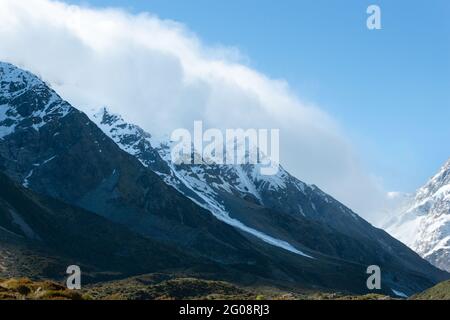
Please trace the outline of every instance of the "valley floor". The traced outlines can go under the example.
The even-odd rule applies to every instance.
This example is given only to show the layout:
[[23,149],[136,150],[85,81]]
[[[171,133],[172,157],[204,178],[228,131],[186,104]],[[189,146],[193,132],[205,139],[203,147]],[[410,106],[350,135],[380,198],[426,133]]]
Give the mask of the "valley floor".
[[112,281],[88,286],[79,291],[68,290],[61,284],[51,281],[34,281],[27,278],[15,278],[0,280],[0,300],[386,300],[393,299],[387,296],[373,294],[358,296],[354,296],[337,293],[311,292],[301,294],[281,291],[274,288],[243,288],[227,282],[207,280],[188,277],[181,277],[164,274],[149,274],[116,281]]

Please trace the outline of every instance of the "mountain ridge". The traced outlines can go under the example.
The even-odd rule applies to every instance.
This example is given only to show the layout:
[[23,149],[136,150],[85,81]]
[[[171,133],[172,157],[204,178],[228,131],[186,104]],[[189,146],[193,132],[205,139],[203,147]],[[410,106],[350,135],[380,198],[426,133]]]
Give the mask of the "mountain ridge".
[[[213,263],[216,268],[232,273],[235,280],[246,282],[258,279],[281,286],[334,288],[354,292],[366,292],[366,267],[376,263],[383,267],[384,293],[393,294],[393,290],[411,294],[450,276],[434,268],[406,247],[381,230],[375,228],[337,201],[314,186],[306,185],[283,170],[271,181],[256,175],[252,167],[182,167],[174,171],[166,160],[163,146],[153,147],[149,135],[142,131],[139,136],[122,135],[117,142],[105,133],[105,129],[90,120],[88,116],[61,100],[49,104],[50,98],[55,92],[39,79],[29,87],[22,77],[9,78],[4,76],[9,67],[0,71],[0,83],[2,90],[0,128],[7,133],[0,138],[0,169],[11,179],[30,191],[88,211],[98,215],[142,237],[185,251],[199,259]],[[289,244],[302,254],[271,245],[256,234],[226,223],[217,217],[221,215],[225,219],[231,219],[272,238]],[[219,179],[229,181],[227,188],[218,184]],[[138,154],[129,153],[133,145],[137,146]],[[199,191],[207,186],[208,195]],[[61,106],[67,107],[67,112],[61,112]],[[150,142],[148,149],[144,141]]]
[[[306,190],[313,190],[318,198],[322,198],[325,203],[336,203],[344,210],[343,215],[347,217],[347,221],[339,223],[330,223],[330,227],[348,230],[349,225],[348,220],[360,222],[364,227],[370,225],[353,212],[313,185],[308,185],[294,178],[281,167],[275,181],[275,185],[270,185],[270,176],[264,179],[269,181],[258,184],[259,181],[252,180],[252,173],[256,170],[249,165],[243,165],[239,173],[235,174],[231,173],[237,166],[220,166],[220,172],[227,172],[214,175],[208,172],[215,169],[214,165],[208,164],[186,166],[181,164],[178,169],[169,163],[171,141],[152,138],[152,135],[135,125],[127,123],[121,116],[110,112],[107,108],[103,107],[100,111],[92,110],[89,114],[90,118],[124,150],[130,153],[161,176],[170,184],[175,186],[179,191],[183,193],[183,184],[189,184],[184,190],[200,192],[199,198],[212,195],[212,199],[207,199],[206,203],[213,203],[212,210],[219,208],[223,210],[227,197],[235,197],[238,193],[238,198],[242,199],[240,206],[244,203],[257,206],[263,204],[264,199],[259,191],[262,184],[263,193],[268,191],[277,191],[277,187],[284,187],[288,184],[295,185],[295,189],[304,194]],[[243,171],[246,176],[246,183],[236,183],[236,179]],[[298,213],[289,208],[285,210],[285,220]],[[365,230],[359,225],[353,227],[362,235],[367,236]],[[310,217],[317,218],[313,205],[308,213]],[[271,207],[279,215],[278,204],[286,201],[280,201]],[[250,181],[253,185],[247,189],[238,188],[243,185],[248,186]],[[234,216],[233,207],[229,205],[229,215]],[[240,221],[248,222],[247,217],[240,216]],[[180,179],[180,175],[188,176],[188,181]],[[231,182],[226,183],[227,177],[232,177]],[[156,153],[160,154],[156,161],[154,158]],[[293,198],[298,198],[298,194],[294,194]],[[160,160],[166,161],[165,166]],[[252,190],[249,200],[249,190]],[[300,211],[301,215],[305,216],[304,212]],[[319,221],[325,221],[321,216]],[[218,186],[218,179],[222,184]],[[203,176],[203,180],[197,177]],[[185,195],[191,197],[191,193]],[[192,183],[193,179],[197,180]]]

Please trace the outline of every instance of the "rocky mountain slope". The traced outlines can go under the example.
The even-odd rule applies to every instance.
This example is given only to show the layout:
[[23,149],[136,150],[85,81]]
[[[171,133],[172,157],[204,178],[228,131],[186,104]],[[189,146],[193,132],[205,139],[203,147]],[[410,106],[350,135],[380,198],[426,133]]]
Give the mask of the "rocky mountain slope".
[[[84,282],[121,277],[133,274],[164,269],[187,270],[193,265],[202,268],[202,263],[194,258],[173,248],[138,235],[121,226],[84,209],[66,204],[57,200],[36,194],[15,184],[4,174],[0,173],[0,277],[16,277],[25,275],[42,278],[64,278],[67,266],[74,264],[82,266]],[[210,268],[206,263],[204,269]]]
[[[179,260],[186,261],[193,267],[208,265],[210,274],[241,283],[263,282],[282,287],[297,288],[325,288],[357,293],[366,292],[366,267],[377,263],[383,270],[383,293],[403,292],[409,294],[419,291],[447,278],[448,274],[437,270],[405,246],[381,230],[376,229],[353,212],[315,186],[304,184],[281,168],[276,176],[260,176],[253,166],[220,166],[216,165],[174,166],[167,158],[170,141],[155,140],[151,135],[107,112],[87,116],[64,101],[46,84],[35,76],[9,64],[0,63],[0,170],[21,187],[36,196],[54,199],[58,204],[47,224],[51,225],[60,212],[73,211],[81,227],[88,215],[111,222],[117,229],[110,234],[125,233],[136,242],[149,241],[149,247],[155,250],[147,255],[149,259],[177,257],[180,251],[184,253]],[[52,229],[46,233],[49,238],[55,234],[54,242],[64,242],[64,232]],[[125,241],[119,248],[131,251],[135,245],[144,250],[146,245],[130,244],[128,249]],[[79,238],[82,228],[67,229],[73,233],[74,240]],[[125,265],[122,270],[137,274],[142,271]],[[17,226],[9,215],[7,230]],[[168,267],[163,263],[154,271],[161,271]],[[113,254],[106,245],[105,257]],[[99,233],[97,238],[112,236]],[[167,248],[167,254],[159,251],[162,247]]]
[[423,187],[418,190],[415,196],[406,209],[388,223],[386,230],[394,236],[409,246],[424,258],[436,266],[444,270],[450,271],[450,159]]

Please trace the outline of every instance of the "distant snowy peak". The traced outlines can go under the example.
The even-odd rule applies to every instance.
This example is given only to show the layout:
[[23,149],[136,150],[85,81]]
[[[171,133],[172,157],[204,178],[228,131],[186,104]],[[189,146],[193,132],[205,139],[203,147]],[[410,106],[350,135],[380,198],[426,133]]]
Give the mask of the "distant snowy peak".
[[413,212],[417,215],[429,215],[434,216],[444,214],[450,215],[450,160],[448,160],[444,166],[442,166],[438,173],[434,176],[422,187],[417,192],[415,198],[411,206],[406,212]]
[[409,246],[423,257],[438,267],[445,270],[450,271],[450,160],[448,160],[435,176],[434,176],[422,187],[417,192],[414,198],[410,203],[408,207],[404,210],[387,226],[386,230],[394,236]]
[[64,101],[40,79],[28,72],[7,63],[0,62],[0,139],[12,133],[17,129],[24,129],[31,128],[38,130],[47,123],[56,118],[60,118],[65,116],[73,109],[68,103]]
[[445,188],[450,185],[450,158],[441,168],[437,174],[429,180],[426,185],[419,189],[416,195],[416,201],[420,202],[421,201],[438,193],[441,188]]

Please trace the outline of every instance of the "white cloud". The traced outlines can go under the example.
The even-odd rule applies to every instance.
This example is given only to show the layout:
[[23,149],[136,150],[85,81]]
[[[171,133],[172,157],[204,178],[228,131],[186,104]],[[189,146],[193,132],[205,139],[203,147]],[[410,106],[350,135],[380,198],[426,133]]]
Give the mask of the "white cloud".
[[281,163],[296,176],[309,183],[314,183],[340,200],[371,221],[376,221],[375,213],[384,199],[384,193],[375,179],[366,173],[359,162],[354,151],[337,124],[325,113],[315,106],[303,102],[293,94],[285,81],[272,79],[240,62],[240,52],[234,48],[206,46],[183,25],[172,21],[163,20],[148,14],[133,15],[118,9],[101,9],[85,8],[48,0],[0,0],[0,60],[11,62],[38,74],[55,88],[59,93],[76,107],[83,109],[106,105],[153,133],[169,133],[179,127],[192,128],[193,120],[203,120],[208,127],[229,128],[281,128]]

